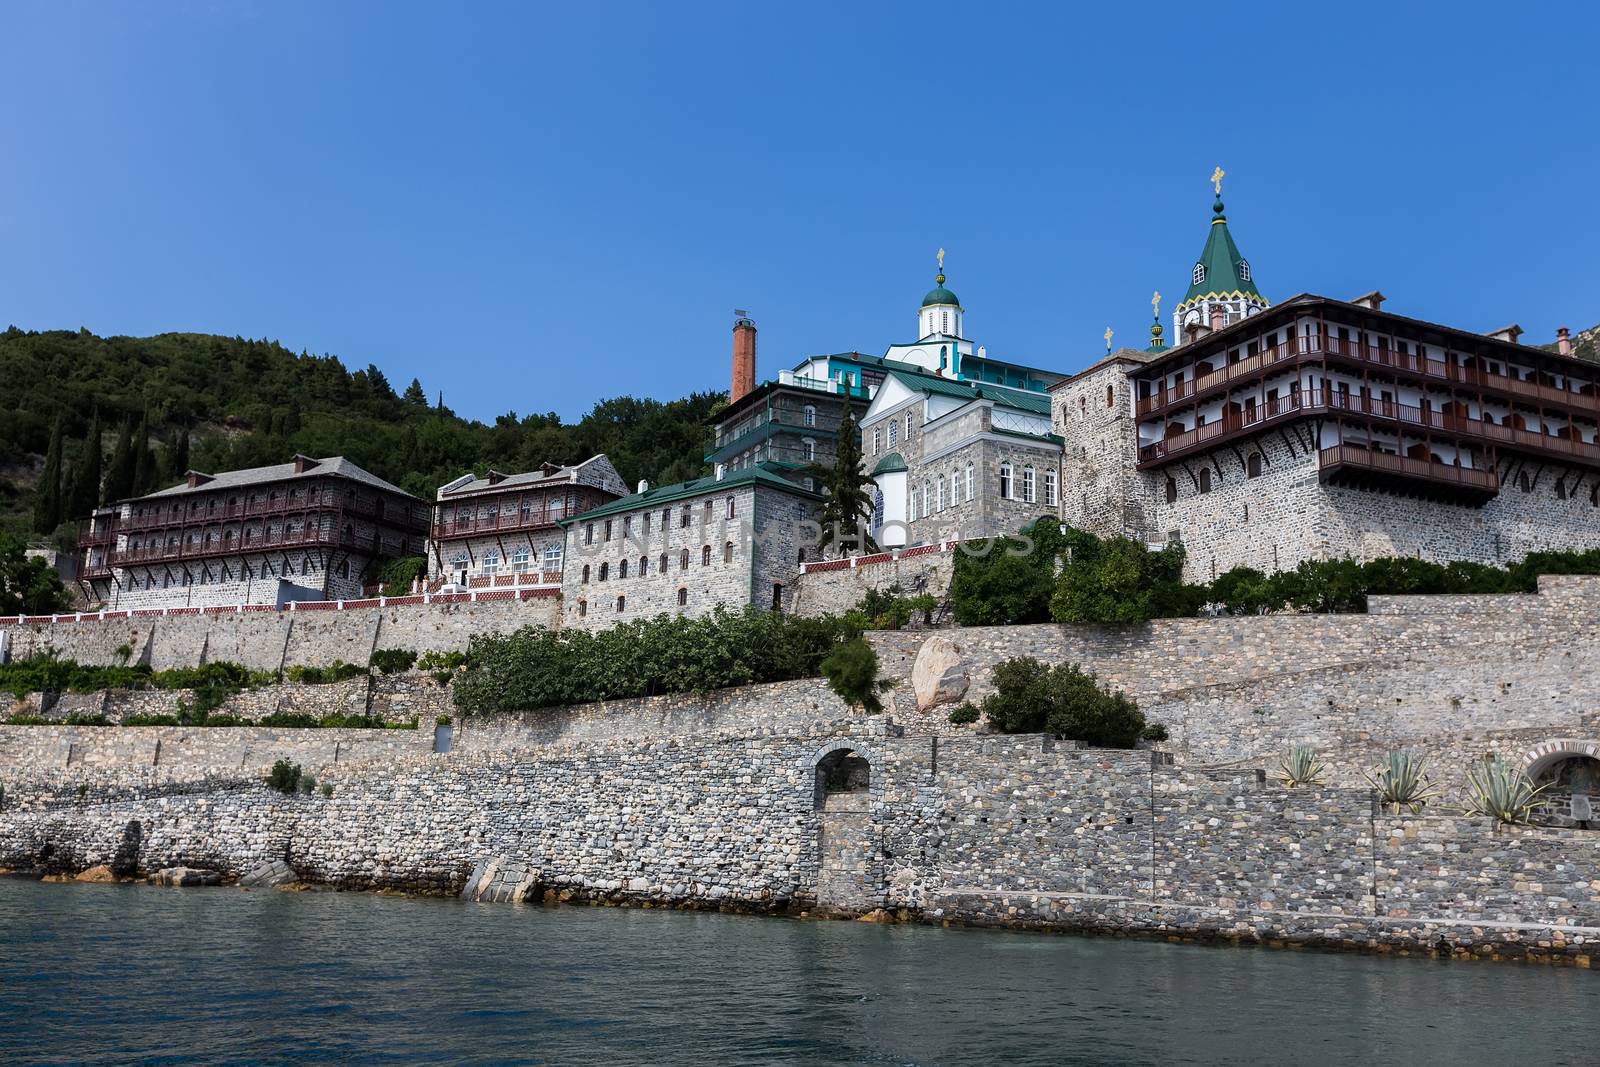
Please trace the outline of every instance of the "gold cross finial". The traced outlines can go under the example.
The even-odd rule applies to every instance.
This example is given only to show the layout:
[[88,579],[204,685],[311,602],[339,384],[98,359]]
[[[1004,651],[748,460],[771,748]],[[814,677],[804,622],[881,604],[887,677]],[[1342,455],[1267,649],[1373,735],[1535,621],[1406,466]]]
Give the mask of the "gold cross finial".
[[1153,317],[1159,317],[1159,306],[1161,298],[1159,291],[1155,291],[1152,296],[1151,303],[1153,311]]
[[937,255],[938,266],[941,272],[945,255],[945,251],[942,247],[938,250]]
[[1226,172],[1218,165],[1214,171],[1210,179],[1214,186],[1216,195],[1220,196],[1221,184]]
[[1106,349],[1108,353],[1111,351],[1112,345],[1113,330],[1108,326],[1103,334],[1106,345]]

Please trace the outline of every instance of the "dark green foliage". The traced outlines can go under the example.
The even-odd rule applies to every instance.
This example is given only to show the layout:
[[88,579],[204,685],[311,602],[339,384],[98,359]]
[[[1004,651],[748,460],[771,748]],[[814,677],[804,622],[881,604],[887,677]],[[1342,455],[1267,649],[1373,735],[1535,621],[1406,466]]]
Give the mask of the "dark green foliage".
[[302,777],[302,767],[298,764],[292,764],[283,758],[275,762],[267,779],[268,786],[281,793],[291,795],[299,790]]
[[389,561],[379,573],[380,595],[392,597],[408,595],[411,591],[414,579],[426,573],[427,558],[421,556],[408,556]]
[[296,451],[319,455],[340,454],[413,493],[430,500],[437,486],[467,471],[530,469],[545,461],[577,462],[604,451],[629,484],[643,477],[660,484],[703,475],[708,416],[726,402],[721,393],[697,393],[673,402],[623,397],[602,401],[578,423],[564,423],[556,414],[504,415],[489,424],[464,420],[442,406],[430,406],[420,382],[398,397],[377,367],[350,371],[336,357],[294,353],[271,341],[190,334],[101,338],[84,331],[31,332],[14,329],[0,332],[0,460],[13,464],[46,454],[56,420],[63,425],[56,463],[53,501],[24,482],[16,494],[0,497],[0,529],[52,533],[70,515],[62,498],[63,461],[79,452],[97,407],[107,424],[120,427],[103,482],[106,500],[123,499],[178,480],[188,467],[213,471],[285,462]]
[[69,602],[65,588],[57,572],[42,559],[27,557],[24,543],[17,537],[0,534],[0,615],[47,614],[66,610]]
[[1141,623],[1153,618],[1194,615],[1205,602],[1205,586],[1186,586],[1180,579],[1185,550],[1175,542],[1153,552],[1140,543],[1125,537],[1100,538],[1074,529],[1066,534],[1067,552],[1051,603],[1052,616],[1058,621],[1073,623]]
[[[835,617],[799,618],[753,609],[737,613],[720,609],[700,618],[661,617],[625,623],[600,631],[527,627],[508,635],[482,634],[473,636],[468,668],[455,680],[454,701],[464,713],[478,715],[678,692],[703,692],[726,687],[818,676],[822,660],[843,637],[856,635],[845,621]],[[434,669],[425,655],[417,664],[424,670]]]
[[925,624],[938,606],[938,599],[931,595],[903,596],[898,585],[891,585],[888,589],[870,589],[860,602],[847,613],[847,618],[854,627],[861,630],[900,630],[919,617]]
[[994,671],[995,692],[983,700],[982,711],[996,730],[1005,733],[1048,733],[1095,747],[1131,748],[1151,729],[1135,703],[1119,691],[1108,691],[1099,685],[1095,676],[1067,663],[1049,667],[1028,656],[1002,662]]
[[52,428],[34,502],[32,528],[39,533],[51,533],[62,523],[64,515],[62,455],[63,447],[63,418],[58,414]]
[[99,414],[96,410],[71,482],[71,487],[67,494],[63,518],[76,519],[87,517],[100,503],[102,472],[102,432]]
[[1144,740],[1155,742],[1163,742],[1169,740],[1169,733],[1167,728],[1164,724],[1152,723],[1145,727],[1142,736]]
[[864,638],[857,637],[835,646],[821,662],[820,668],[831,690],[852,707],[859,707],[870,714],[883,711],[883,705],[878,695],[893,684],[878,677],[879,662],[874,650]]
[[855,419],[850,401],[847,396],[836,437],[836,455],[832,466],[814,468],[812,472],[827,495],[819,520],[822,529],[819,547],[825,552],[837,540],[841,555],[864,550],[875,551],[877,547],[864,522],[872,507],[872,480],[864,471],[859,427]]
[[401,649],[378,649],[373,652],[371,658],[371,666],[387,676],[410,670],[417,662],[417,653],[411,650]]
[[1060,522],[1052,516],[1041,517],[1014,538],[1001,538],[962,547],[956,554],[950,593],[951,606],[956,622],[963,626],[1024,624],[1050,621],[1050,600],[1054,592],[1056,560],[1066,544]]
[[969,701],[961,704],[951,711],[948,716],[948,721],[953,724],[960,725],[975,723],[980,718],[980,709]]
[[304,684],[330,684],[350,679],[367,673],[367,669],[358,665],[336,661],[331,665],[323,667],[309,666],[299,666],[291,667],[286,671],[287,681]]

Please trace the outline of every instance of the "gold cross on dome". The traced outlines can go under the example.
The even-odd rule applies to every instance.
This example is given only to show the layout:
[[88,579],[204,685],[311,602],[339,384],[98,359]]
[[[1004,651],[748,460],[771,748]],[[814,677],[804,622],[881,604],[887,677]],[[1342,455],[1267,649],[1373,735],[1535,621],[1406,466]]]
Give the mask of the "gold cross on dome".
[[1226,172],[1218,165],[1214,171],[1210,179],[1214,186],[1216,194],[1220,197],[1221,184]]
[[1106,345],[1107,352],[1111,352],[1111,345],[1113,334],[1113,330],[1108,326],[1103,334]]
[[937,254],[938,268],[942,271],[943,260],[945,256],[945,251],[942,247],[938,250]]
[[1153,317],[1159,317],[1159,306],[1161,298],[1159,291],[1155,291],[1152,296],[1151,303],[1153,311]]

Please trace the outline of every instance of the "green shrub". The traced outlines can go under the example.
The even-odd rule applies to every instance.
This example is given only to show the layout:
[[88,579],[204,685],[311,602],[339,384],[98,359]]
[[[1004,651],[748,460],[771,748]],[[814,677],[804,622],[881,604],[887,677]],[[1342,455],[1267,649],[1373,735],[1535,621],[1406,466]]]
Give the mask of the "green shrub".
[[304,684],[330,684],[350,679],[367,673],[367,668],[337,660],[333,664],[324,667],[304,666],[290,667],[286,673],[289,681]]
[[1422,760],[1403,750],[1388,753],[1386,762],[1364,776],[1377,792],[1380,802],[1394,814],[1398,814],[1403,807],[1413,814],[1419,814],[1423,805],[1437,793],[1428,788],[1429,779],[1423,771]]
[[1182,545],[1174,542],[1153,553],[1143,544],[1126,537],[1100,538],[1074,529],[1067,533],[1067,557],[1062,566],[1050,607],[1054,620],[1071,623],[1143,623],[1153,618],[1194,615],[1206,601],[1206,587],[1183,584],[1180,576],[1185,556]]
[[75,726],[108,726],[112,724],[104,714],[98,713],[74,712],[68,714],[64,720],[64,725]]
[[430,651],[422,654],[415,661],[417,668],[424,671],[457,670],[467,666],[468,654],[457,651]]
[[511,634],[481,634],[473,636],[468,668],[454,682],[456,707],[466,714],[485,714],[681,692],[707,692],[719,688],[818,676],[822,660],[845,636],[856,636],[849,623],[838,617],[800,618],[752,609],[737,613],[720,608],[696,619],[666,616],[624,623],[601,631],[525,627]]
[[453,721],[452,717],[447,715],[441,715],[436,718],[436,726],[450,726]]
[[316,779],[310,775],[304,775],[297,784],[299,793],[310,795],[314,790],[316,786]]
[[950,591],[951,610],[956,622],[963,626],[1024,624],[1050,621],[1050,602],[1055,589],[1055,563],[1066,542],[1059,518],[1044,515],[1013,538],[998,538],[973,546],[964,545],[956,551]]
[[19,713],[9,716],[5,721],[6,725],[30,726],[35,725],[54,725],[54,721],[43,716],[25,713]]
[[938,599],[931,595],[904,596],[897,584],[882,590],[874,589],[869,591],[858,604],[846,615],[855,628],[862,630],[901,630],[920,614],[924,622],[928,621],[938,605]]
[[1169,733],[1167,728],[1164,724],[1152,723],[1145,727],[1141,735],[1143,740],[1157,743],[1169,740]]
[[406,556],[389,561],[381,570],[378,577],[381,595],[391,597],[408,595],[411,591],[414,579],[426,573],[426,559],[422,556]]
[[124,726],[175,726],[180,725],[179,720],[176,715],[136,713],[125,717],[123,722]]
[[274,764],[266,781],[269,787],[281,793],[288,795],[296,793],[299,788],[303,770],[299,764],[293,764],[285,759],[278,759]]
[[1137,704],[1120,692],[1101,688],[1095,676],[1067,663],[1049,667],[1030,656],[1007,660],[996,667],[993,680],[996,691],[984,700],[980,709],[993,727],[1003,733],[1048,733],[1095,747],[1133,748],[1149,727]]
[[835,647],[821,663],[820,668],[831,690],[852,707],[859,707],[870,714],[883,711],[883,705],[878,695],[891,687],[893,682],[878,678],[879,663],[875,651],[864,638],[857,637]]
[[380,649],[373,652],[371,658],[371,666],[386,675],[402,673],[410,669],[416,664],[418,657],[415,651],[403,649]]
[[980,715],[979,708],[969,701],[961,704],[952,710],[948,716],[948,721],[953,724],[964,725],[977,722]]
[[320,793],[325,798],[331,798],[334,794],[334,787],[332,783],[325,782],[320,785]]

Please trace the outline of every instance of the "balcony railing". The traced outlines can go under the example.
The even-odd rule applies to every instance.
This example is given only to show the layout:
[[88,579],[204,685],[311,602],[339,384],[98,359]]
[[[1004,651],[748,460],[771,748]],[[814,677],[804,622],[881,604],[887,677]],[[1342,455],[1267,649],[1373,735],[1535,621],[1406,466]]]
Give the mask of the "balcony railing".
[[564,507],[501,512],[496,514],[465,516],[435,522],[432,527],[433,540],[448,540],[454,538],[554,527],[563,519],[582,512],[578,510],[569,511]]
[[[1362,342],[1313,335],[1299,336],[1250,356],[1160,390],[1138,401],[1137,414],[1144,416],[1280,368],[1319,364],[1326,356],[1403,373],[1427,380],[1544,403],[1552,403],[1584,412],[1600,414],[1600,396],[1594,383],[1586,383],[1577,390],[1565,389],[1461,365],[1455,362],[1400,352]],[[1226,358],[1226,353],[1218,353],[1216,358]]]
[[147,511],[116,518],[116,530],[126,532],[280,516],[320,510],[336,511],[344,515],[367,519],[419,534],[428,526],[427,510],[424,506],[379,505],[378,499],[357,494],[352,499],[343,489],[304,493],[292,498],[285,495],[276,498],[197,507],[185,506],[140,505]]
[[110,552],[107,563],[112,567],[228,556],[242,556],[287,549],[311,547],[337,547],[351,549],[375,555],[399,555],[399,544],[376,536],[313,528],[302,532],[255,537],[248,541],[239,539],[128,548]]
[[1425,481],[1462,489],[1477,494],[1494,495],[1498,490],[1498,477],[1495,471],[1461,467],[1424,459],[1368,450],[1363,446],[1343,444],[1320,450],[1319,467],[1326,474],[1336,473],[1340,468],[1353,468],[1385,475]]
[[1253,432],[1279,422],[1307,415],[1351,415],[1395,425],[1395,432],[1421,438],[1434,435],[1475,444],[1498,446],[1600,466],[1600,443],[1591,443],[1569,436],[1558,436],[1504,424],[1486,422],[1456,413],[1446,412],[1333,390],[1312,389],[1229,412],[1220,421],[1187,430],[1140,448],[1139,459],[1142,464],[1160,462],[1207,447],[1223,438],[1238,433]]

